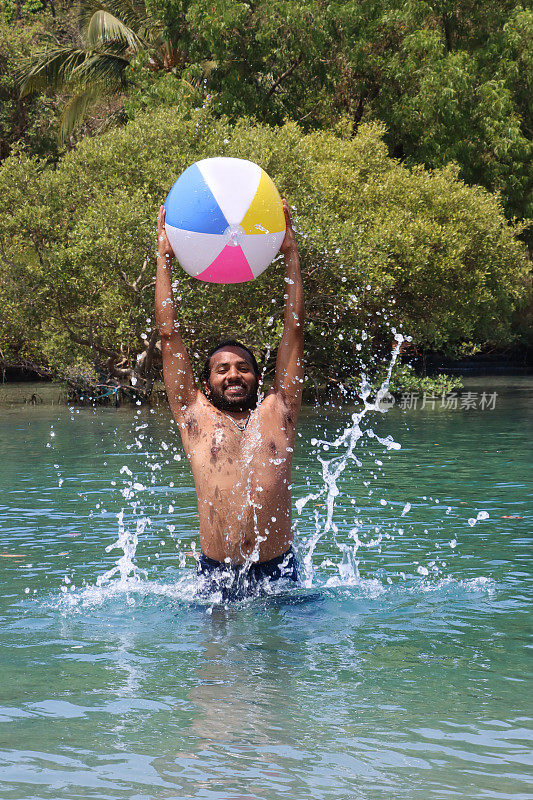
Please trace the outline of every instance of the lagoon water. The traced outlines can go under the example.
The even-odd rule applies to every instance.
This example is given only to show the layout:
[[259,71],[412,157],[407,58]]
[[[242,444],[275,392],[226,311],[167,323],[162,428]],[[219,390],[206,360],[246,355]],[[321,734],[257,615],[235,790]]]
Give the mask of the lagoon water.
[[[374,438],[363,437],[357,451],[361,466],[351,461],[339,480],[332,529],[318,540],[307,585],[226,608],[196,597],[193,552],[197,546],[195,496],[189,470],[166,411],[17,407],[0,409],[0,614],[0,798],[12,800],[204,798],[208,800],[449,800],[524,800],[532,794],[531,662],[527,647],[532,592],[530,452],[533,388],[530,378],[490,386],[498,394],[495,409],[395,409],[366,423],[383,437],[392,436],[402,450],[388,450]],[[349,421],[349,412],[307,408],[302,415],[293,476],[295,499],[320,489],[323,479],[313,440],[333,440]],[[314,532],[324,524],[325,498],[320,496],[295,515],[301,559]],[[121,510],[128,554],[115,575],[105,578],[124,551],[105,548],[116,543]]]

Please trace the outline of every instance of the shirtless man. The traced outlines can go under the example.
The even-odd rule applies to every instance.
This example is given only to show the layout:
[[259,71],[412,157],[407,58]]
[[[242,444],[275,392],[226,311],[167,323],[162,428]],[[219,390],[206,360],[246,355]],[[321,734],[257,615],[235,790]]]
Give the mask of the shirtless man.
[[172,288],[171,260],[174,254],[165,232],[165,209],[160,207],[158,222],[158,255],[155,303],[157,327],[161,337],[164,379],[170,408],[179,427],[185,452],[192,469],[198,500],[201,554],[198,569],[209,590],[221,590],[224,600],[260,593],[266,582],[282,577],[297,581],[296,562],[292,549],[291,508],[291,467],[297,419],[301,404],[304,369],[303,354],[304,299],[298,252],[288,205],[284,199],[283,204],[287,229],[281,249],[286,263],[286,283],[284,329],[277,355],[274,384],[262,402],[257,405],[259,371],[253,353],[237,342],[226,340],[211,351],[202,376],[203,393],[197,388],[190,362],[180,334]]

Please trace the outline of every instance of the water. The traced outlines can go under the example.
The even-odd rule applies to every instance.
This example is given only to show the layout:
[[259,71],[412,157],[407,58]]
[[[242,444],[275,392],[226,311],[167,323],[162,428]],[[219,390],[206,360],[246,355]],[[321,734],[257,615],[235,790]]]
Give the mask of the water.
[[[402,444],[401,450],[390,450],[375,438],[363,437],[346,469],[338,477],[331,531],[316,540],[310,585],[224,609],[196,599],[192,552],[197,544],[195,494],[177,435],[164,412],[83,409],[78,413],[51,407],[3,409],[0,413],[0,568],[1,572],[0,745],[0,799],[110,798],[309,799],[444,798],[529,798],[531,751],[530,663],[526,641],[530,601],[531,493],[527,483],[533,385],[525,378],[508,393],[500,391],[495,411],[429,410],[370,414],[367,421],[378,436]],[[293,475],[295,500],[321,488],[323,466],[317,459],[336,455],[317,443],[339,438],[352,414],[306,409],[302,415]],[[308,501],[297,520],[301,553],[327,520],[327,495]]]

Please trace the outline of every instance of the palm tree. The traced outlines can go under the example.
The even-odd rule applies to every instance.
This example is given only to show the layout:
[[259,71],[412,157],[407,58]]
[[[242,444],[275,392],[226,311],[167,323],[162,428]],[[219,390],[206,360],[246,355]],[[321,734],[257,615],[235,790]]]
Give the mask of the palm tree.
[[45,47],[20,75],[21,96],[47,89],[66,89],[73,94],[63,109],[60,121],[59,139],[64,142],[84,119],[90,107],[104,96],[112,96],[122,93],[126,84],[126,69],[134,55],[144,52],[149,55],[149,67],[155,71],[172,69],[178,61],[178,52],[166,38],[163,24],[149,15],[143,0],[80,0],[78,23],[79,41],[75,44],[59,45],[50,38]]

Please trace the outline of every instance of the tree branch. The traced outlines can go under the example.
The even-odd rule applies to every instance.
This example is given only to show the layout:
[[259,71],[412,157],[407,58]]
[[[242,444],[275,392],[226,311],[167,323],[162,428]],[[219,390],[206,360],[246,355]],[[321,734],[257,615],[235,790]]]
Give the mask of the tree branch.
[[85,338],[74,332],[62,312],[59,302],[57,304],[58,314],[61,321],[73,342],[90,348],[103,355],[114,358],[118,360],[120,358],[120,354],[96,341],[92,334],[92,328],[90,328],[89,338]]
[[278,78],[268,92],[266,97],[271,97],[274,93],[279,85],[288,77],[289,77],[296,68],[301,63],[304,57],[301,54],[292,65]]
[[[149,258],[148,254],[145,258],[143,265],[139,274],[137,278],[131,283],[128,278],[125,272],[121,269],[121,274],[124,280],[128,287],[132,289],[135,293],[139,293],[140,290],[139,287],[140,282],[149,262]],[[145,287],[141,287],[144,289]]]
[[145,361],[143,367],[143,371],[145,376],[149,375],[152,369],[153,362],[153,358],[156,346],[159,336],[157,329],[154,329],[151,334],[148,343],[145,353]]

